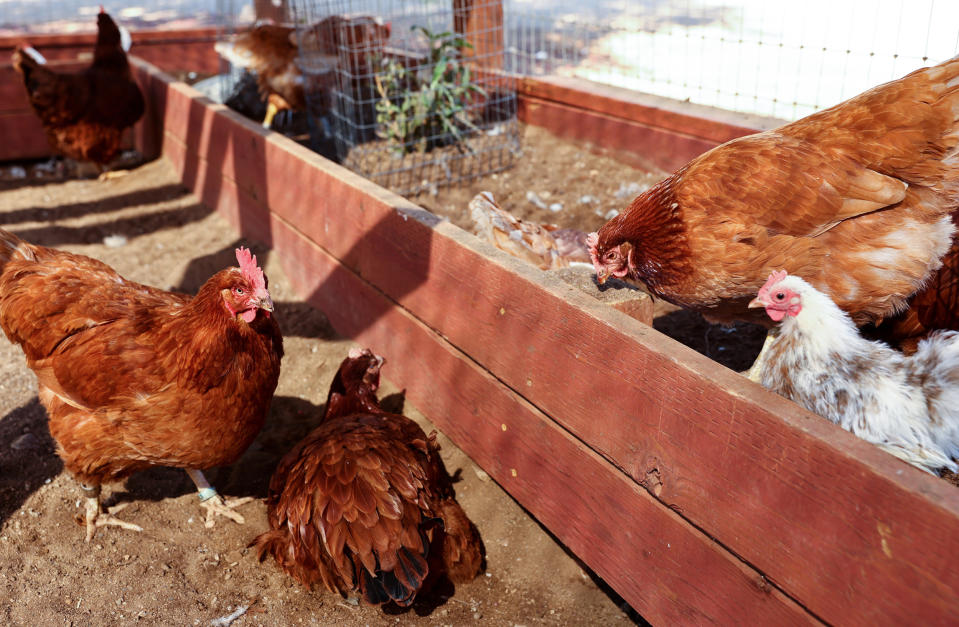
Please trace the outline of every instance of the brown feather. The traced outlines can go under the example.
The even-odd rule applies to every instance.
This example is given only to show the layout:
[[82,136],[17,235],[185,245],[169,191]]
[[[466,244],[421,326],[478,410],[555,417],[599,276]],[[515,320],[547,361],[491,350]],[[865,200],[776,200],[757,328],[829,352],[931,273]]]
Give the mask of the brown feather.
[[101,12],[98,16],[98,35],[92,64],[82,72],[73,74],[59,73],[39,64],[18,47],[13,56],[13,67],[22,75],[32,107],[40,118],[52,149],[58,153],[77,160],[90,161],[102,166],[111,162],[120,150],[123,131],[138,121],[144,113],[145,103],[141,92],[130,71],[126,55],[121,46],[119,30],[109,15]]
[[[324,421],[282,460],[271,482],[267,503],[271,530],[254,540],[260,555],[273,554],[279,567],[306,585],[319,580],[332,592],[362,596],[368,604],[392,602],[407,607],[423,589],[428,574],[436,578],[448,570],[442,559],[431,565],[431,544],[452,541],[460,558],[453,565],[456,581],[466,582],[483,569],[482,544],[475,528],[455,500],[452,486],[435,446],[416,423],[400,414],[391,414],[380,409],[376,397],[382,359],[367,351],[344,360],[331,385]],[[302,516],[301,501],[312,501],[312,510],[323,514],[319,519]],[[319,526],[319,533],[307,534],[303,529]],[[308,476],[307,468],[321,471]]]
[[733,140],[697,157],[678,172],[638,197],[626,210],[599,230],[596,248],[597,266],[622,262],[610,252],[622,246],[632,261],[628,276],[667,300],[699,311],[716,321],[750,320],[765,323],[765,317],[745,307],[772,271],[784,269],[805,279],[832,298],[860,324],[882,320],[907,308],[909,298],[932,278],[950,244],[955,227],[948,220],[959,202],[959,69],[958,58],[867,91],[850,100],[777,129]]
[[249,325],[227,312],[221,292],[232,285],[248,285],[238,267],[220,271],[205,283],[195,298],[127,281],[103,263],[90,258],[25,243],[0,228],[0,325],[9,340],[20,345],[38,378],[40,399],[48,411],[51,433],[68,470],[84,483],[95,484],[117,480],[149,466],[203,468],[233,463],[250,444],[263,425],[279,373],[283,342],[275,320],[261,312]]

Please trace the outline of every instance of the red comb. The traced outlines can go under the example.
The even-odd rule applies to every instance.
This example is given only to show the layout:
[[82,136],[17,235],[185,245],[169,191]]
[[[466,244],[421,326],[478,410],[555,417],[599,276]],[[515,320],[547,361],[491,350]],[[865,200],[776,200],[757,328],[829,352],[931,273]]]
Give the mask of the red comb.
[[761,299],[765,297],[773,286],[787,277],[788,275],[785,270],[780,270],[778,271],[773,271],[768,278],[765,284],[760,289],[757,296]]
[[266,286],[263,271],[258,267],[255,255],[251,254],[250,250],[243,247],[239,247],[235,251],[239,266],[244,277],[252,284],[255,291],[265,290]]
[[99,11],[101,14],[106,13],[104,8],[103,5],[99,5]]

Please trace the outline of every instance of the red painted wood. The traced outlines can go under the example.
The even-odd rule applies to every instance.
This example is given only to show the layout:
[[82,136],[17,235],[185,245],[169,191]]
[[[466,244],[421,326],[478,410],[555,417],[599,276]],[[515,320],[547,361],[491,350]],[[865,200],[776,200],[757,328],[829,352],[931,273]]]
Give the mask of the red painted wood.
[[[411,204],[281,138],[266,136],[254,124],[219,113],[212,117],[191,113],[190,94],[175,86],[169,90],[167,117],[183,135],[168,139],[188,152],[194,144],[183,139],[227,132],[230,147],[216,163],[230,165],[227,169],[208,168],[193,181],[208,199],[218,172],[221,192],[236,187],[236,200],[220,201],[221,210],[236,201],[234,222],[271,241],[279,237],[275,219],[264,227],[262,217],[247,218],[239,206],[244,195],[265,212],[264,202],[282,219],[425,324],[441,332],[457,348],[651,491],[657,498],[766,575],[775,584],[825,620],[842,623],[889,621],[938,623],[959,620],[959,576],[951,562],[959,552],[959,498],[954,488],[923,474],[618,313],[603,310],[599,305],[480,243],[447,223],[428,224],[410,216]],[[377,307],[342,313],[358,317],[354,334],[389,333],[396,307],[388,301]],[[413,394],[444,396],[456,393],[419,375],[408,383]],[[203,169],[183,156],[184,174]],[[331,303],[343,296],[331,283]],[[282,243],[273,242],[279,252],[289,257]],[[616,588],[627,582],[610,580]]]
[[518,116],[520,121],[545,128],[561,138],[576,142],[584,142],[605,152],[612,152],[616,159],[643,169],[671,172],[683,166],[691,159],[716,146],[716,142],[671,131],[562,104],[525,97],[518,102]]

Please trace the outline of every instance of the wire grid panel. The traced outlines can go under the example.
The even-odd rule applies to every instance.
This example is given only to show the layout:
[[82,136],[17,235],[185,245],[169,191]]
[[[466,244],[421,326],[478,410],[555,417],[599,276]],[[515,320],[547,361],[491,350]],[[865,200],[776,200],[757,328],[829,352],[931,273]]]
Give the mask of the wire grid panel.
[[959,0],[809,0],[805,3],[761,0],[649,0],[632,3],[604,0],[585,3],[572,0],[503,0],[509,17],[506,33],[508,68],[524,75],[565,74],[673,98],[733,110],[793,120],[845,100],[869,88],[900,77],[913,70],[951,58],[959,52]]
[[[504,74],[503,25],[502,4],[497,0],[294,0],[291,6],[297,27],[300,67],[315,132],[332,137],[337,158],[346,166],[385,187],[410,195],[508,168],[519,149],[515,82]],[[441,40],[451,41],[460,36],[470,43],[470,47],[442,46]]]
[[[148,0],[112,2],[106,1],[102,3],[105,10],[120,24],[130,30],[157,29],[185,29],[207,27],[230,27],[238,17],[245,17],[245,21],[251,21],[253,12],[252,0]],[[27,33],[64,34],[96,32],[96,16],[100,9],[96,0],[0,0],[0,36],[13,36]]]

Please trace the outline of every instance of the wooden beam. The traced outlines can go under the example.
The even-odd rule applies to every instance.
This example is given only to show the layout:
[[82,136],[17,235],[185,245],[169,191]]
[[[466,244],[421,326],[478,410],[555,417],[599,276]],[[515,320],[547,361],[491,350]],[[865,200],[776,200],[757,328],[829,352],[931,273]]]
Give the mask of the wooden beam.
[[453,0],[453,9],[454,31],[463,34],[472,47],[465,50],[464,57],[483,70],[501,70],[504,65],[504,37],[503,32],[504,24],[502,0]]

